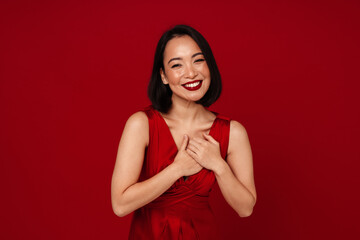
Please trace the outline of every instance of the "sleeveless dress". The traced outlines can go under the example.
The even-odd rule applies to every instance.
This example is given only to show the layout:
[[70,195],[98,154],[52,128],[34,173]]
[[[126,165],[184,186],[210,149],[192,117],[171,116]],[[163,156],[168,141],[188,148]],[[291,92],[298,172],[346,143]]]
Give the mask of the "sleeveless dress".
[[[148,204],[138,209],[134,212],[130,228],[129,239],[143,240],[172,239],[205,239],[203,240],[219,239],[215,219],[208,201],[210,192],[216,180],[214,173],[204,168],[199,172],[185,179],[180,177],[169,189],[156,199]],[[145,155],[139,181],[143,181],[155,175],[173,162],[178,150],[169,128],[161,114],[150,105],[142,109],[147,115],[149,123],[149,143]],[[230,119],[212,111],[216,116],[209,133],[214,139],[220,143],[220,150],[222,158],[226,160],[226,155],[228,147],[230,126]]]

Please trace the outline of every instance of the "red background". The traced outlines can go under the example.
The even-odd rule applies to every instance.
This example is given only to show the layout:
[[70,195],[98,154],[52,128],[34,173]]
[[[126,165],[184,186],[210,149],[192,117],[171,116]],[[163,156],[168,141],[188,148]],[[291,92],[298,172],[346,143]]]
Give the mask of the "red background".
[[359,239],[359,176],[359,75],[360,43],[359,25],[360,5],[359,1],[245,1],[217,3],[206,1],[167,1],[160,3],[149,3],[109,1],[0,1],[0,92],[1,224],[0,239],[126,239],[131,217],[119,218],[112,212],[110,198],[110,184],[119,140],[126,120],[131,114],[150,103],[146,94],[156,44],[162,33],[172,25],[182,23],[191,25],[202,33],[210,44],[222,75],[224,88],[221,97],[210,109],[237,120],[246,127],[252,145],[258,201],[252,216],[240,219],[225,202],[216,188],[212,195],[212,202],[224,239]]

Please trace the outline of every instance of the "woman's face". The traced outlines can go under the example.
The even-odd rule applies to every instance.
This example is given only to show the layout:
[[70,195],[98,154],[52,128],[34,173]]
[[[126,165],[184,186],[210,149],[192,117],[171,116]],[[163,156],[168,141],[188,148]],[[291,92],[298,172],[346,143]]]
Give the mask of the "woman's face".
[[176,37],[167,42],[164,52],[164,71],[160,68],[160,74],[164,84],[168,84],[173,93],[173,98],[181,98],[190,101],[196,101],[201,99],[205,94],[209,88],[210,84],[210,72],[204,57],[198,45],[190,36],[186,35],[180,37]]

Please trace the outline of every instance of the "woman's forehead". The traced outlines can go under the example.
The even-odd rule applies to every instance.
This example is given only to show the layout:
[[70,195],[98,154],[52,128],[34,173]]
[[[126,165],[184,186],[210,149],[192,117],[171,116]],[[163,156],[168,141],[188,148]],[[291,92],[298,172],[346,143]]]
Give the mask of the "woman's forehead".
[[187,35],[183,35],[185,36],[176,37],[170,40],[169,41],[166,46],[164,52],[164,58],[174,57],[174,56],[178,57],[192,55],[196,52],[201,52],[200,48],[199,47],[195,41],[189,36]]

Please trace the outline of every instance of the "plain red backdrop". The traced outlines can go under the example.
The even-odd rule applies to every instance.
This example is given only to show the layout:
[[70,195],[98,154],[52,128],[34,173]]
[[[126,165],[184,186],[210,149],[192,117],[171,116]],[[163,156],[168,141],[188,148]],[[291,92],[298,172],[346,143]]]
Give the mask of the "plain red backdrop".
[[189,24],[201,32],[210,43],[223,79],[223,95],[210,109],[241,122],[248,132],[253,151],[255,176],[258,200],[252,216],[240,219],[226,204],[217,187],[210,198],[224,239],[359,239],[358,221],[359,211],[359,80],[360,38],[359,29],[360,3],[356,1],[270,1],[262,0],[215,3],[207,1],[165,1],[161,3],[150,3],[111,1],[0,1],[0,92],[1,224],[0,239],[127,239],[131,215],[120,219],[112,212],[110,198],[110,184],[119,140],[126,120],[131,114],[150,103],[146,94],[156,44],[162,33],[174,24]]

